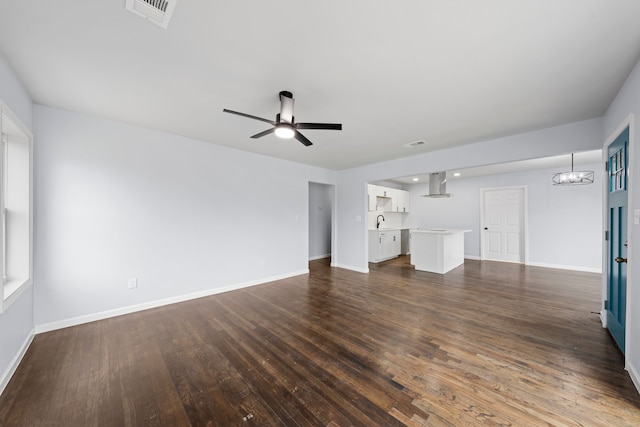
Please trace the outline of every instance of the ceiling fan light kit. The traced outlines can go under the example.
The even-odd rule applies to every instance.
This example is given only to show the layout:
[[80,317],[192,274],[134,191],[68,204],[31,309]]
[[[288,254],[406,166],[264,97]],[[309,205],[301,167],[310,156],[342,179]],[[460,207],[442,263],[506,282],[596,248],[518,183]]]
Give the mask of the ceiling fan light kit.
[[573,154],[572,152],[571,157],[571,171],[567,172],[563,172],[557,173],[553,175],[552,180],[553,185],[559,186],[585,185],[594,183],[594,171],[574,171]]
[[275,131],[274,132],[277,137],[284,139],[290,139],[294,137],[295,133],[294,129],[290,126],[285,124],[280,124],[275,127]]
[[274,133],[277,137],[285,139],[295,138],[306,146],[312,145],[312,142],[297,130],[300,129],[342,130],[342,124],[324,123],[295,123],[293,113],[293,109],[294,101],[292,93],[288,91],[281,91],[279,94],[281,105],[280,113],[277,114],[275,121],[223,108],[223,112],[229,113],[265,122],[270,124],[274,127],[261,132],[250,137],[256,139]]

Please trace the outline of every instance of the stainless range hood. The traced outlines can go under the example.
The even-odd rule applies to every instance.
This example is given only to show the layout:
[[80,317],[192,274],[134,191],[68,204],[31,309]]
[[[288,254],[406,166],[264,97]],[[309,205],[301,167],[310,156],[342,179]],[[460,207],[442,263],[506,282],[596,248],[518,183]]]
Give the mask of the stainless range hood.
[[446,192],[446,172],[439,172],[435,173],[431,173],[429,177],[429,194],[423,195],[420,197],[441,198],[445,198],[450,197],[453,195]]

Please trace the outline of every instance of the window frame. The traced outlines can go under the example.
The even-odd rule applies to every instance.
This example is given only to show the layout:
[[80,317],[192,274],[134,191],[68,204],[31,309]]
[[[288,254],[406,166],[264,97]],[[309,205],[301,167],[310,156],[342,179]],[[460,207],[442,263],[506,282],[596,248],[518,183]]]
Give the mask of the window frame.
[[[0,150],[0,220],[2,224],[0,231],[0,263],[2,279],[0,289],[0,314],[5,312],[33,284],[33,214],[34,210],[33,197],[33,134],[5,103],[0,98],[0,139],[2,143],[2,150]],[[28,255],[27,277],[22,276],[16,281],[6,281],[4,276],[6,271],[7,257],[5,251],[6,245],[6,236],[5,193],[7,186],[7,169],[5,163],[6,150],[5,145],[5,136],[11,137],[12,133],[26,141],[28,152],[28,176],[28,234],[27,239]]]

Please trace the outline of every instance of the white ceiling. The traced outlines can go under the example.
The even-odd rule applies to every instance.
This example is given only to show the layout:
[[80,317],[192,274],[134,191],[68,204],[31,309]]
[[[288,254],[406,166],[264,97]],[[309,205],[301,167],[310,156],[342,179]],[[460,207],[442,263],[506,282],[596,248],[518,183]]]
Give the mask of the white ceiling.
[[[555,172],[571,171],[572,162],[571,154],[534,159],[469,168],[447,171],[447,182],[459,179],[464,179],[482,176],[522,172],[536,170],[555,169]],[[574,153],[573,162],[574,170],[579,171],[584,171],[586,166],[591,166],[602,163],[602,149],[582,152]],[[402,177],[386,180],[404,185],[423,184],[429,182],[429,173],[421,174]],[[549,182],[551,182],[552,175],[549,175]]]
[[[640,0],[407,0],[399,2],[374,2],[367,0],[304,2],[290,0],[268,1],[178,0],[167,30],[124,10],[125,0],[100,1],[96,0],[0,0],[0,49],[37,103],[104,117],[289,160],[334,169],[341,169],[601,116],[640,57]],[[290,90],[296,99],[295,114],[297,122],[343,122],[343,131],[303,131],[315,144],[308,148],[294,140],[281,140],[272,135],[255,141],[248,137],[269,127],[266,123],[222,113],[223,107],[274,120],[279,108],[278,91]],[[418,140],[427,141],[426,146],[409,149],[401,145]]]

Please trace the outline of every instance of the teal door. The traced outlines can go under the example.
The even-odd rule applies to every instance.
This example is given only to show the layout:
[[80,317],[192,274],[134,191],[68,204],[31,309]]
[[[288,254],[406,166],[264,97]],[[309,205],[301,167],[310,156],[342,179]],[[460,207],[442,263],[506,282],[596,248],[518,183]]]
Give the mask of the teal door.
[[623,354],[625,350],[626,287],[627,275],[627,217],[628,211],[627,207],[628,153],[629,130],[627,127],[608,148],[608,185],[607,202],[608,210],[607,219],[608,223],[607,276],[607,300],[605,304],[607,319],[607,327]]

